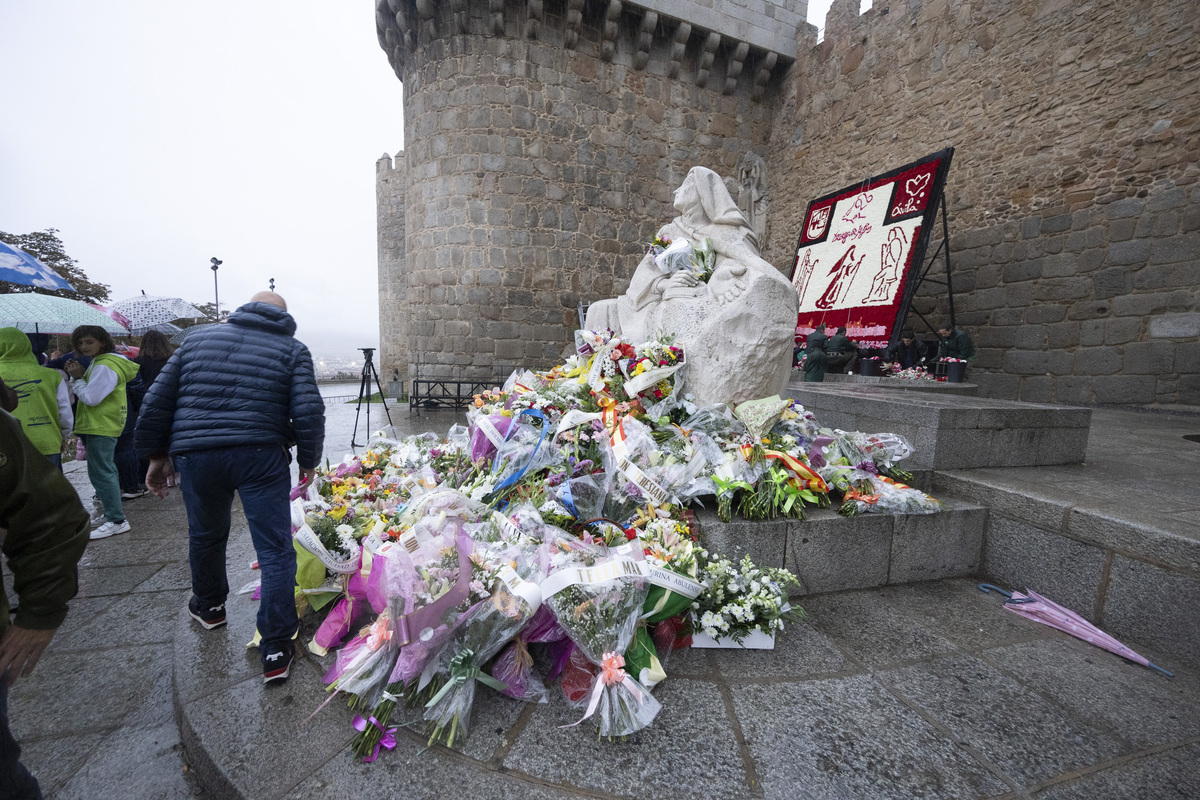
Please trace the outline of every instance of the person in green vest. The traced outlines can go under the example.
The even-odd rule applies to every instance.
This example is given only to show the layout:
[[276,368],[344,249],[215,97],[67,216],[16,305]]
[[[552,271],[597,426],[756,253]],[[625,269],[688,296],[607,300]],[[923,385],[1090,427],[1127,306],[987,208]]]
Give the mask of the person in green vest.
[[91,532],[90,539],[100,539],[131,530],[122,508],[120,483],[115,460],[116,443],[124,428],[127,412],[126,385],[138,373],[138,364],[114,353],[115,343],[102,327],[85,325],[75,329],[71,335],[74,351],[93,360],[86,371],[78,361],[67,362],[66,370],[71,378],[71,388],[79,401],[76,412],[75,430],[83,439],[87,454],[88,476],[104,509],[105,522]]
[[63,440],[71,431],[74,419],[67,387],[59,372],[39,365],[27,335],[14,327],[0,328],[0,378],[17,393],[18,405],[13,414],[26,436],[40,452],[61,469],[61,452]]

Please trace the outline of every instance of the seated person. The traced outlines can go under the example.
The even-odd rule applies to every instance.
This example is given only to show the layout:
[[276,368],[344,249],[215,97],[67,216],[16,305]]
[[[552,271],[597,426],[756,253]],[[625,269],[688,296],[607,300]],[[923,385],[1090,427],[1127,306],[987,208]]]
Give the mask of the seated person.
[[928,356],[924,344],[916,338],[913,330],[904,330],[901,335],[901,340],[888,348],[885,357],[886,362],[897,365],[902,369],[908,369],[922,365]]
[[846,326],[840,326],[833,336],[829,338],[826,346],[829,370],[836,373],[850,373],[859,357],[857,346],[846,336]]

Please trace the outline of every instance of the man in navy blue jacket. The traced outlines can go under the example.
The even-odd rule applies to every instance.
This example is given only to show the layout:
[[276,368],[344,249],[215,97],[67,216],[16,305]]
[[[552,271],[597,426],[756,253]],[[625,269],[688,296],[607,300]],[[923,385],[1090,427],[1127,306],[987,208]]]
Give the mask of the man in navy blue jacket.
[[229,591],[225,565],[234,490],[240,495],[262,574],[262,596],[257,617],[264,682],[286,679],[294,653],[293,638],[299,627],[294,598],[296,562],[291,537],[289,498],[291,445],[296,444],[301,483],[312,479],[322,452],[324,433],[324,404],[316,385],[311,354],[293,335],[297,327],[282,297],[272,292],[259,292],[229,317],[228,323],[192,333],[164,367],[145,398],[134,436],[138,452],[151,461],[145,483],[156,496],[164,498],[177,473],[188,512],[189,550],[193,594],[188,606],[191,616],[207,630],[226,624],[224,604]]

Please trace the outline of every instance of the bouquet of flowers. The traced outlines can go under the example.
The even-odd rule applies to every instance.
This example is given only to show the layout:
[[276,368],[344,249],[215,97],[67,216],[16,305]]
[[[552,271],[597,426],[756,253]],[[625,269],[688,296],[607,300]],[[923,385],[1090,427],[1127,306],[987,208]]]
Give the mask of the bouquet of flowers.
[[490,598],[472,607],[457,627],[448,645],[437,657],[434,667],[442,686],[426,704],[424,715],[430,734],[429,744],[440,741],[448,747],[467,736],[476,683],[481,682],[502,692],[507,686],[482,671],[482,667],[529,622],[541,604],[540,579],[535,563],[520,546],[486,547],[477,550],[492,577]]
[[633,638],[649,587],[640,574],[627,572],[626,564],[642,560],[643,552],[637,539],[622,547],[610,549],[601,545],[588,545],[577,541],[557,543],[550,576],[542,585],[547,602],[581,654],[597,672],[587,696],[584,719],[595,716],[600,735],[609,737],[629,735],[649,725],[661,707],[648,690],[624,670],[624,654]]
[[803,610],[791,607],[787,600],[789,588],[801,588],[798,579],[787,570],[760,567],[753,564],[748,555],[736,566],[727,558],[700,549],[698,556],[702,564],[701,574],[704,590],[692,605],[699,631],[714,639],[728,637],[739,643],[754,630],[769,634],[783,630],[784,622],[795,622],[803,619]]

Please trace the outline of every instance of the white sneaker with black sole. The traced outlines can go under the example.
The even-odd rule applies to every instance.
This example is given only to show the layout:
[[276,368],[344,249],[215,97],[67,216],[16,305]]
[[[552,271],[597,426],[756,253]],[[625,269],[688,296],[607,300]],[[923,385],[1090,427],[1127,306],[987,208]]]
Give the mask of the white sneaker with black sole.
[[119,522],[114,522],[108,521],[101,525],[91,532],[90,539],[94,540],[106,538],[111,536],[129,531],[131,527],[127,519]]

